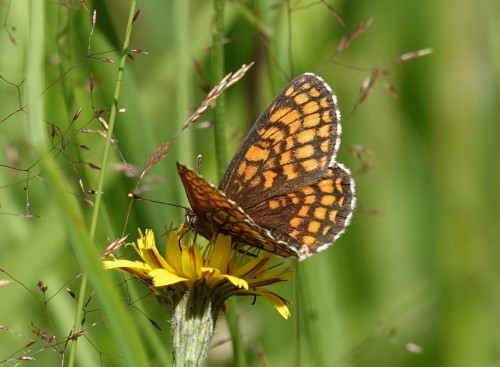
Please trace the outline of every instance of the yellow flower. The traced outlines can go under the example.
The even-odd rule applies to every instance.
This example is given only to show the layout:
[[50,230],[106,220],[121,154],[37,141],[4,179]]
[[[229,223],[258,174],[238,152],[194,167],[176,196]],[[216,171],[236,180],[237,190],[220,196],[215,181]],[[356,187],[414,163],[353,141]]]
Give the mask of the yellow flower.
[[264,287],[276,283],[283,282],[292,272],[287,268],[277,270],[273,255],[265,253],[253,258],[234,250],[232,245],[230,236],[219,235],[211,241],[202,249],[193,241],[189,233],[180,231],[176,233],[172,231],[167,232],[166,247],[166,257],[161,256],[156,247],[153,230],[147,230],[145,235],[139,230],[140,237],[137,242],[131,244],[144,261],[135,261],[115,259],[103,262],[105,268],[122,270],[146,281],[158,289],[166,292],[175,306],[187,292],[208,298],[211,303],[213,312],[218,312],[228,297],[235,295],[249,295],[253,297],[261,297],[271,303],[286,320],[291,315],[287,305],[288,301],[284,297]]

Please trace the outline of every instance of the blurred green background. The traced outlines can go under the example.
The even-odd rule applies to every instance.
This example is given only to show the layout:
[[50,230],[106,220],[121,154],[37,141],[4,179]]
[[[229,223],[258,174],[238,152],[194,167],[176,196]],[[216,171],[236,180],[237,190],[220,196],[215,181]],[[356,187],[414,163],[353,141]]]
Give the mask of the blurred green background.
[[[291,320],[284,321],[271,306],[259,300],[239,299],[237,311],[249,366],[500,366],[499,212],[500,172],[498,168],[500,127],[500,2],[492,0],[466,1],[261,1],[229,1],[225,3],[225,72],[229,72],[253,61],[255,65],[241,81],[224,93],[228,159],[236,149],[257,116],[291,78],[308,70],[321,76],[335,89],[343,116],[343,137],[338,160],[351,168],[357,184],[358,209],[346,234],[326,251],[297,265],[293,280],[278,290],[291,299],[297,284]],[[80,129],[103,130],[92,111],[92,106],[108,119],[130,4],[129,0],[87,1],[90,11],[86,12],[79,1],[45,2],[44,35],[43,116],[39,123],[49,132],[54,149],[40,155],[30,142],[32,132],[26,122],[26,66],[32,50],[27,46],[33,2],[0,0],[0,64],[0,268],[9,273],[0,274],[0,364],[15,365],[5,359],[23,354],[37,359],[31,365],[60,365],[66,339],[72,328],[77,305],[64,289],[77,293],[81,283],[76,276],[87,269],[75,255],[72,232],[63,219],[75,214],[62,212],[38,161],[45,154],[52,156],[66,179],[66,197],[77,202],[89,225],[92,208],[80,199],[94,200],[94,196],[83,193],[78,178],[83,180],[85,190],[97,189],[99,171],[81,162],[101,163],[105,139]],[[135,202],[126,223],[130,201],[126,196],[138,182],[116,168],[124,160],[140,168],[160,144],[167,142],[207,94],[202,85],[214,86],[212,65],[213,2],[148,0],[138,3],[141,13],[133,27],[130,47],[147,51],[127,61],[119,106],[127,111],[118,115],[115,131],[119,152],[113,149],[94,243],[100,252],[124,231],[135,241],[137,226],[158,231],[182,220],[182,210],[149,202]],[[177,160],[193,167],[197,154],[203,154],[202,174],[212,182],[218,182],[211,122],[211,110],[176,140],[170,155],[150,171],[141,183],[148,198],[186,206],[187,202],[174,166]],[[123,283],[123,276],[113,274],[136,325],[123,325],[123,332],[138,332],[152,367],[170,362],[168,313],[138,281]],[[78,340],[77,366],[120,366],[126,364],[98,298],[92,292],[98,284],[89,283],[84,336]],[[209,358],[209,366],[233,366],[227,325],[221,317]],[[365,101],[356,108],[361,84],[378,65],[389,71],[376,84]],[[341,38],[354,31],[362,22],[373,18],[373,24],[341,54],[332,58]],[[62,342],[56,349],[41,341],[27,348],[33,324]],[[433,54],[398,64],[400,54],[432,47]],[[90,43],[90,53],[104,53],[87,59],[93,8],[98,19]],[[48,287],[45,303],[35,284],[40,280]],[[346,26],[341,25],[327,5],[342,15]],[[41,218],[25,218],[27,199],[32,213]],[[396,88],[397,97],[385,90],[384,82]],[[92,98],[88,87],[91,74],[95,85]],[[72,124],[72,116],[82,107],[81,116]],[[97,60],[99,56],[117,61],[113,64]],[[148,318],[158,323],[162,331],[153,328]],[[361,160],[352,151],[362,151]]]

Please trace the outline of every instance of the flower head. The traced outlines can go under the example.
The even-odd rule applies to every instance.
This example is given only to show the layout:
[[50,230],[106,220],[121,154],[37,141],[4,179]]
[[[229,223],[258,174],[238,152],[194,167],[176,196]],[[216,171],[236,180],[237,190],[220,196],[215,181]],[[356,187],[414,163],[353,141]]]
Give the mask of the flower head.
[[166,294],[175,306],[187,292],[202,298],[201,300],[192,300],[194,305],[199,304],[201,308],[210,301],[212,313],[216,314],[230,296],[236,295],[240,296],[247,295],[255,297],[261,297],[271,303],[284,318],[288,318],[290,314],[287,304],[287,300],[275,292],[264,287],[282,281],[292,273],[288,268],[277,269],[273,255],[265,253],[253,258],[234,250],[230,236],[219,235],[212,240],[203,248],[194,241],[189,233],[168,231],[166,242],[166,257],[162,256],[157,249],[153,231],[147,229],[145,235],[139,230],[140,237],[137,242],[131,244],[144,261],[135,261],[116,259],[109,261],[104,261],[105,268],[122,270],[144,280],[156,288],[162,294]]

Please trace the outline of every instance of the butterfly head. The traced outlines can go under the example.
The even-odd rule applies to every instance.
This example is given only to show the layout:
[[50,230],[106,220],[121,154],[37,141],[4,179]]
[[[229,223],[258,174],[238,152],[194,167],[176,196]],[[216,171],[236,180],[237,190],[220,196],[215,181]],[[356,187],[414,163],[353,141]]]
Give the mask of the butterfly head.
[[186,208],[185,220],[188,226],[191,228],[196,230],[197,229],[196,225],[198,221],[197,218],[196,214],[190,209],[188,208]]
[[194,211],[188,208],[186,209],[185,222],[187,223],[188,227],[200,234],[204,237],[208,239],[212,238],[213,234],[213,228],[209,225],[207,221],[200,221],[198,217]]

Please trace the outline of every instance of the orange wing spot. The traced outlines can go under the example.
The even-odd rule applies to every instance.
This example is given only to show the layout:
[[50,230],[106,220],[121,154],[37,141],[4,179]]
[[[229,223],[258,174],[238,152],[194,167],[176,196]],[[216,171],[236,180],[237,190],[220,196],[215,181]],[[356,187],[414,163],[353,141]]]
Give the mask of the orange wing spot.
[[275,111],[270,115],[269,120],[269,121],[273,123],[279,120],[291,110],[290,106],[285,108],[281,108]]
[[283,173],[287,178],[287,180],[291,180],[297,178],[299,175],[295,168],[295,166],[291,164],[287,164],[282,167],[283,171]]
[[[280,155],[281,153],[281,152],[285,150],[283,144],[284,146],[283,142],[275,144],[272,148],[272,152],[273,151],[275,155]],[[269,159],[266,163],[265,168],[272,167],[276,166],[275,165],[274,163],[271,165],[269,165]]]
[[289,86],[291,87],[287,89],[285,93],[286,96],[289,96],[293,94],[295,90],[295,87],[293,86]]
[[267,170],[267,171],[271,170],[275,171],[276,169],[276,167],[279,163],[277,158],[275,157],[272,158],[274,159],[270,159],[266,161],[263,167],[261,167],[261,169],[262,171]]
[[329,232],[331,228],[331,226],[327,226],[323,228],[322,233],[323,235],[327,235]]
[[319,147],[321,151],[325,153],[329,151],[330,146],[331,142],[330,140],[324,140],[320,145]]
[[273,210],[277,209],[281,207],[280,203],[276,200],[270,200],[268,203],[268,207]]
[[239,176],[241,176],[245,173],[247,169],[247,165],[246,161],[242,161],[238,167],[238,169],[237,171]]
[[[271,145],[272,142],[268,140],[261,139],[260,144],[260,146],[264,149],[270,149]],[[276,133],[281,132],[279,129]],[[276,139],[275,137],[272,138]]]
[[293,148],[295,144],[294,140],[292,136],[290,136],[285,139],[285,150],[287,151],[293,149]]
[[288,130],[288,134],[294,134],[305,126],[305,118],[303,122],[301,119],[298,119],[294,121],[287,125]]
[[312,97],[316,98],[320,96],[320,92],[316,88],[312,88],[309,92],[309,93]]
[[329,213],[329,220],[334,223],[336,222],[336,216],[338,212],[337,210],[334,210]]
[[269,155],[269,150],[263,149],[260,147],[256,145],[255,145],[250,146],[250,147],[245,155],[245,159],[252,162],[261,161],[267,160],[267,159]]
[[330,111],[328,110],[323,112],[322,117],[323,122],[327,123],[331,123],[332,121],[332,115]]
[[312,141],[313,140],[314,140],[316,134],[316,130],[314,129],[308,129],[301,132],[297,135],[297,141],[302,144],[304,144]]
[[315,237],[311,236],[304,236],[303,235],[302,240],[305,244],[310,246],[310,245],[314,244],[315,240]]
[[326,124],[326,125],[321,126],[317,131],[317,135],[323,138],[329,138],[334,131],[331,129],[331,125]]
[[302,224],[303,220],[303,219],[295,217],[290,220],[289,223],[292,228],[297,228]]
[[296,110],[292,110],[281,118],[280,121],[287,125],[288,125],[300,119],[301,117],[298,111]]
[[344,199],[346,198],[342,197],[338,200],[338,203],[339,207],[342,207],[344,203]]
[[320,162],[316,159],[309,159],[301,162],[300,163],[305,170],[309,172],[312,171],[316,170],[320,166]]
[[247,183],[248,182],[256,175],[258,168],[256,165],[249,165],[244,172],[244,179]]
[[301,93],[296,96],[295,96],[294,100],[297,105],[301,105],[309,101],[310,100],[309,96],[305,93]]
[[341,178],[335,180],[335,186],[337,190],[338,191],[342,193],[343,193],[342,180]]
[[261,138],[262,139],[267,139],[275,133],[278,129],[276,126],[267,126],[258,130],[258,134]]
[[331,194],[336,190],[334,190],[333,181],[328,179],[329,180],[324,180],[320,182],[319,182],[318,186],[320,190],[324,193]]
[[311,102],[306,103],[302,108],[303,113],[307,115],[307,114],[311,114],[317,112],[320,108],[319,104],[318,103],[314,101],[309,101]]
[[[265,132],[266,133],[261,134],[261,138],[264,139],[269,139],[275,144],[283,140],[284,138],[284,131],[275,126],[274,126],[270,128]],[[270,144],[269,141],[263,140],[263,143],[267,143],[266,144],[268,148]]]
[[336,199],[335,196],[331,195],[326,195],[322,197],[320,203],[325,206],[332,206]]
[[323,220],[326,219],[327,209],[324,207],[316,207],[314,211],[314,217],[317,219]]
[[308,231],[311,233],[317,233],[319,231],[320,227],[320,222],[315,221],[311,221],[308,226]]
[[280,156],[280,162],[279,162],[281,166],[283,166],[288,165],[291,161],[292,157],[291,155],[291,151],[284,151]]
[[324,98],[321,98],[320,102],[320,106],[323,108],[329,108],[330,104],[327,97],[322,97]]
[[292,193],[293,194],[288,194],[288,196],[291,200],[292,204],[296,205],[299,204],[300,200],[299,199],[296,195]]
[[301,89],[309,89],[311,88],[311,84],[308,82],[304,82],[306,83],[303,83],[301,87],[303,88]]
[[300,232],[296,230],[293,230],[290,234],[289,232],[289,236],[295,239],[297,239],[300,234]]
[[254,188],[261,184],[262,180],[262,177],[260,176],[256,176],[250,181],[249,186],[252,188]]
[[314,204],[316,201],[316,196],[314,195],[309,195],[305,197],[304,203],[307,204]]
[[269,113],[271,113],[272,114],[277,107],[278,105],[278,103],[277,103],[273,101],[273,102],[269,109]]
[[297,159],[301,159],[308,158],[314,155],[314,149],[313,145],[309,144],[308,144],[298,148],[295,152],[295,155]]
[[303,126],[308,128],[313,127],[318,125],[321,121],[319,113],[313,113],[315,114],[306,115],[303,120]]
[[271,188],[273,185],[274,179],[277,175],[277,173],[272,171],[266,171],[262,174],[264,178],[264,187],[267,188]]
[[307,217],[308,215],[308,211],[309,213],[310,206],[305,205],[303,206],[299,209],[298,215],[302,217]]
[[309,196],[314,194],[315,192],[313,188],[311,187],[306,187],[301,190],[301,191],[304,195]]

